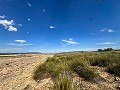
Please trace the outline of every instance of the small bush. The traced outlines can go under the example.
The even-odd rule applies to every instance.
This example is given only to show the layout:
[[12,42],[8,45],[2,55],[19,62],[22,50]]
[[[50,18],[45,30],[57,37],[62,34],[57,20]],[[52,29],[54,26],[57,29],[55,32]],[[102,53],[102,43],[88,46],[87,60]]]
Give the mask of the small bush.
[[110,64],[110,60],[109,59],[101,58],[96,58],[90,61],[90,62],[92,66],[97,66],[104,67],[109,65]]
[[79,75],[79,76],[84,78],[84,79],[89,81],[94,80],[92,79],[96,77],[95,71],[94,73],[94,70],[93,70],[89,67],[84,64],[85,63],[78,62],[74,62],[73,64],[72,62],[71,69],[75,72]]
[[109,67],[108,68],[108,72],[115,75],[115,76],[119,76],[120,78],[120,64],[116,65],[113,65]]
[[57,78],[56,79],[54,82],[54,85],[52,89],[50,90],[77,90],[76,86],[77,86],[73,81],[73,79],[72,78],[65,75],[62,75],[61,77],[61,75]]
[[67,62],[62,61],[64,62],[59,61],[58,59],[52,58],[48,58],[46,62],[43,64],[37,67],[37,68],[34,73],[34,77],[33,75],[34,80],[39,80],[49,77],[56,78],[59,74],[64,72],[65,71],[69,71],[69,68],[67,64],[65,63]]

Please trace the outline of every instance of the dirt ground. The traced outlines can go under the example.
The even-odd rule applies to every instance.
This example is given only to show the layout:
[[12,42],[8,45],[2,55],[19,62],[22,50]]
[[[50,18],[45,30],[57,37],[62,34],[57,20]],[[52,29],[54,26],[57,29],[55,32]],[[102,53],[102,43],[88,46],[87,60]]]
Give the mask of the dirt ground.
[[32,79],[33,73],[35,69],[38,65],[42,63],[49,57],[54,56],[50,54],[29,54],[21,55],[23,54],[20,54],[16,55],[0,55],[0,90],[42,90],[39,88],[41,88],[40,86],[44,86],[43,85],[45,81],[46,83],[50,80],[43,81],[42,85],[39,85],[39,86],[38,88],[37,82],[36,82]]

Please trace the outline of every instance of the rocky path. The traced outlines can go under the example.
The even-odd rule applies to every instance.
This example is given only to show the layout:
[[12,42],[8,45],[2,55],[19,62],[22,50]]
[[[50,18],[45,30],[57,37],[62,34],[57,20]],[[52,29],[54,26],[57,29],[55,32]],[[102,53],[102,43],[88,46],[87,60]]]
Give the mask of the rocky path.
[[12,57],[13,56],[7,57],[0,57],[0,90],[37,90],[35,89],[36,87],[36,82],[32,79],[33,73],[33,72],[37,66],[41,63],[42,63],[49,57],[54,56],[52,55],[48,55],[36,54],[38,55],[34,55],[30,56],[32,55],[25,56],[21,55]]

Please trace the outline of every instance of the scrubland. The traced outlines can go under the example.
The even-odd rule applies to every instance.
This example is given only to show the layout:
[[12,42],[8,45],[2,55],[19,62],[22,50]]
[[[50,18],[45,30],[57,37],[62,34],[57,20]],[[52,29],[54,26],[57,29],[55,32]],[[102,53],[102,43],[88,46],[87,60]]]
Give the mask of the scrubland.
[[53,80],[53,85],[50,85],[52,86],[48,88],[51,90],[93,90],[115,90],[120,88],[119,85],[120,81],[119,76],[120,78],[120,53],[118,52],[73,52],[69,53],[62,53],[56,54],[52,57],[47,59],[44,63],[38,66],[34,72],[33,80],[38,81],[45,79],[46,78],[51,78],[52,82]]
[[120,52],[111,51],[105,52],[71,52],[67,53],[47,54],[26,54],[6,55],[0,55],[0,90],[120,90]]

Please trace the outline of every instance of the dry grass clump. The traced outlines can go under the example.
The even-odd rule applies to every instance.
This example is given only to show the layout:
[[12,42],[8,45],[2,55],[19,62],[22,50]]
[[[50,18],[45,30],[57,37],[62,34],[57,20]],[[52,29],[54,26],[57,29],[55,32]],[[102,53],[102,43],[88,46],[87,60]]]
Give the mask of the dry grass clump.
[[69,77],[65,75],[60,74],[58,78],[55,79],[53,87],[51,87],[51,90],[77,90],[78,89],[76,84],[77,83],[73,82],[73,78]]
[[108,72],[115,75],[116,76],[120,77],[120,64],[116,64],[118,65],[113,65],[108,67]]
[[48,58],[46,62],[43,64],[37,67],[37,69],[35,70],[33,78],[36,80],[40,80],[48,77],[56,78],[58,75],[64,71],[69,71],[68,64],[67,66],[66,62],[62,62],[57,59],[54,57],[50,58]]
[[78,54],[72,54],[68,55],[70,54],[61,55],[63,54],[57,56],[56,54],[54,57],[50,58],[47,59],[45,63],[37,67],[36,71],[34,73],[34,77],[32,77],[36,80],[40,79],[40,80],[48,77],[52,77],[53,79],[57,77],[59,74],[63,74],[64,72],[64,71],[69,73],[70,74],[75,73],[79,76],[83,77],[86,80],[92,80],[95,76],[95,75],[94,71],[90,68],[86,62],[86,60]]
[[78,75],[86,80],[90,81],[94,79],[97,75],[98,74],[95,74],[94,70],[90,68],[90,67],[85,64],[81,62],[73,62],[71,65],[71,69],[78,74]]

